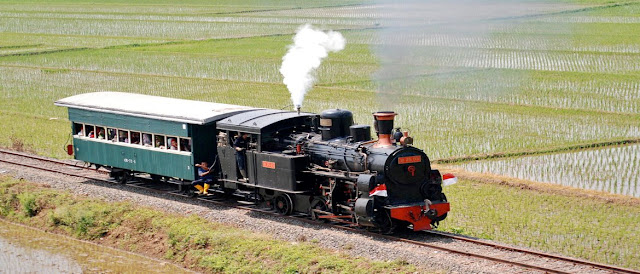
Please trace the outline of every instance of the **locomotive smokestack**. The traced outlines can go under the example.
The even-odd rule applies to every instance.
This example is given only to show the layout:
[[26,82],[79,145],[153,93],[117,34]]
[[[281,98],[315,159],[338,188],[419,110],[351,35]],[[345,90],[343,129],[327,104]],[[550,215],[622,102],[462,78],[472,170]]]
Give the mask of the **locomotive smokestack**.
[[301,110],[301,106],[297,105],[299,106],[296,106],[297,114],[300,115]]
[[374,147],[384,147],[392,145],[391,136],[392,138],[392,132],[394,125],[394,119],[397,114],[392,111],[381,111],[373,113],[375,122],[374,126],[378,137],[378,141]]

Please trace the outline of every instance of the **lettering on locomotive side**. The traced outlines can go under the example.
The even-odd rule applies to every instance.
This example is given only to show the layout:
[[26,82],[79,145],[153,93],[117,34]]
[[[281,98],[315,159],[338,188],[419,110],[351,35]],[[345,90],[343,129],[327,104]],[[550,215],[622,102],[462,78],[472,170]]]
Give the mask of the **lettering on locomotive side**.
[[266,161],[262,161],[262,167],[271,169],[275,169],[276,167],[275,162]]
[[422,161],[422,157],[419,155],[415,155],[417,156],[413,156],[399,157],[398,160],[398,164],[403,164],[418,163]]

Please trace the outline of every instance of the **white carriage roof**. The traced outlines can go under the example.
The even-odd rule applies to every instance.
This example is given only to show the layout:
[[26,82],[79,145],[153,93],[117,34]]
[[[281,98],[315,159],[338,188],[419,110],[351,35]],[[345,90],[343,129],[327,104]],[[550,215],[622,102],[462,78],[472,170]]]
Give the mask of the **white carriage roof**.
[[234,114],[250,110],[255,110],[256,108],[234,105],[180,99],[121,92],[93,92],[72,96],[56,101],[55,105],[71,108],[110,113],[134,116],[154,119],[180,122],[201,125],[227,117]]

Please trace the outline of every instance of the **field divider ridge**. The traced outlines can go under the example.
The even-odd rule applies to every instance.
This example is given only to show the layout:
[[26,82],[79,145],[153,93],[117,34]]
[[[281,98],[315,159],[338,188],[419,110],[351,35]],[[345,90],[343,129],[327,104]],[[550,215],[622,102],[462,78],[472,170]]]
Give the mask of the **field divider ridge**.
[[575,150],[600,148],[640,143],[640,138],[635,138],[631,139],[627,139],[612,141],[608,141],[589,143],[558,147],[546,149],[511,152],[501,152],[485,154],[472,155],[431,160],[431,164],[449,164],[473,161],[494,159],[536,155],[557,153],[574,151]]

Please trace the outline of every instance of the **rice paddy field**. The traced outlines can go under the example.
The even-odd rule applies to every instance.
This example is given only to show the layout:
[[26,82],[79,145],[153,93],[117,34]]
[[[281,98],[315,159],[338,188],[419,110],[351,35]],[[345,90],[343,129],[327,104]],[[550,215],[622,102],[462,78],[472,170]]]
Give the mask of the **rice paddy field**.
[[578,188],[602,191],[636,197],[640,197],[640,178],[637,167],[640,166],[640,145],[634,145],[562,153],[484,161],[479,161],[461,164],[460,167],[467,170],[483,173],[494,173],[511,177],[541,182],[555,183]]
[[[271,108],[291,108],[289,95],[278,69],[295,32],[303,24],[340,31],[348,41],[345,50],[330,54],[316,73],[317,82],[304,101],[303,111],[317,112],[330,108],[352,109],[357,123],[371,124],[371,111],[393,110],[399,113],[397,125],[412,132],[416,146],[425,150],[432,160],[503,154],[514,155],[563,150],[563,154],[454,163],[452,167],[612,192],[637,197],[640,170],[637,146],[584,151],[564,151],[572,147],[601,143],[636,142],[640,135],[640,2],[619,0],[496,1],[430,1],[417,5],[398,5],[382,1],[253,1],[155,0],[133,1],[52,0],[0,1],[0,146],[19,148],[54,157],[68,158],[63,148],[70,138],[66,110],[52,105],[55,100],[76,94],[98,91],[118,91]],[[638,255],[640,251],[623,244],[607,246],[607,255],[587,256],[585,250],[566,249],[559,243],[534,247],[636,268],[640,267]],[[506,227],[499,226],[490,233],[481,221],[503,218],[495,214],[479,216],[459,211],[445,225],[445,229],[522,244],[512,238],[496,237]],[[463,209],[473,204],[474,192],[464,191],[469,184],[484,191],[496,187],[467,183],[452,189],[449,199]],[[543,235],[549,239],[566,238],[571,229],[566,226]],[[607,236],[600,232],[588,241],[595,241]],[[613,225],[631,227],[622,218]],[[623,241],[640,243],[637,237]]]

